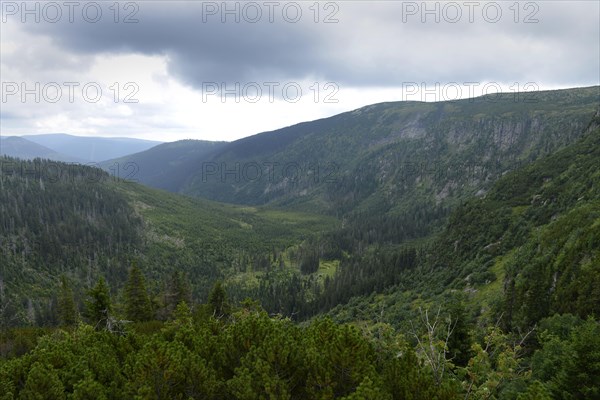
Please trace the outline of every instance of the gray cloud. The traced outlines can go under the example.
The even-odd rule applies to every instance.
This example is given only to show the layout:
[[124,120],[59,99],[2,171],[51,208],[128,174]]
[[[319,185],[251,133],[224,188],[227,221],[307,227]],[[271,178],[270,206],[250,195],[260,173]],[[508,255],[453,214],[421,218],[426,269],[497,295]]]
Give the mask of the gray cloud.
[[[232,15],[227,15],[228,22],[222,24],[219,14],[203,17],[204,2],[138,2],[137,23],[114,23],[112,13],[103,5],[103,18],[97,23],[87,23],[79,16],[73,24],[68,22],[31,24],[31,31],[50,37],[60,46],[78,54],[119,53],[161,54],[169,57],[169,72],[183,81],[197,88],[204,82],[236,82],[298,80],[311,76],[349,86],[393,86],[408,81],[423,82],[540,80],[557,84],[566,83],[598,84],[599,45],[598,2],[529,2],[538,8],[526,8],[522,2],[517,24],[510,2],[499,2],[503,16],[495,23],[481,11],[484,5],[475,9],[473,23],[468,22],[468,9],[463,2],[455,2],[463,15],[458,23],[448,22],[455,16],[449,11],[443,12],[446,3],[439,3],[439,24],[431,13],[424,24],[419,11],[416,15],[402,15],[411,2],[336,2],[339,9],[335,16],[340,22],[331,24],[313,23],[314,13],[309,8],[313,3],[300,3],[304,14],[298,23],[287,23],[281,13],[275,12],[273,24],[268,21],[267,8],[259,1],[264,16],[256,23],[247,23],[241,13],[240,23],[234,23]],[[320,10],[320,20],[335,9]],[[522,23],[529,14],[538,23]],[[122,9],[120,19],[127,13]],[[422,2],[414,2],[419,8]]]

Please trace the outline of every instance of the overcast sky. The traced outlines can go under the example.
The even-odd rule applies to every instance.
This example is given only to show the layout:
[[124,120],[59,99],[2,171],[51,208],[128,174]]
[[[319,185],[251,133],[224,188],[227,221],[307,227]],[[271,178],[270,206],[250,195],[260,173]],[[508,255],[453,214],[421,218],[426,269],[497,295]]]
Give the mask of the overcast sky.
[[399,1],[210,2],[190,1],[77,2],[1,1],[0,70],[2,85],[0,135],[62,133],[101,136],[124,136],[167,141],[189,138],[212,140],[234,140],[249,135],[331,115],[379,102],[402,100],[433,101],[469,97],[485,92],[565,88],[600,84],[600,10],[598,1],[403,2]]

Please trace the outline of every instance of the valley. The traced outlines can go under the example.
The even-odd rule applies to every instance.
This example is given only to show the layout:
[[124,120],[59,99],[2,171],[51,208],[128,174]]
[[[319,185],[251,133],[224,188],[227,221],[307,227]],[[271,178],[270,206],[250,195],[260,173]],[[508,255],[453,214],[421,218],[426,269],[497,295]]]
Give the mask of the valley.
[[[581,352],[578,343],[598,331],[600,272],[600,94],[597,87],[540,92],[534,104],[515,103],[510,95],[437,103],[404,102],[376,104],[347,113],[229,142],[184,141],[160,144],[145,151],[101,162],[101,168],[39,158],[28,160],[4,156],[0,161],[0,326],[3,332],[1,369],[6,394],[21,385],[16,361],[34,362],[56,344],[75,359],[90,357],[68,343],[87,339],[102,347],[115,338],[118,349],[133,345],[135,357],[159,355],[147,346],[185,346],[184,359],[202,354],[205,371],[185,370],[193,377],[186,388],[202,398],[218,398],[222,390],[239,399],[245,389],[260,393],[268,383],[295,398],[315,398],[311,374],[328,363],[356,363],[352,355],[343,360],[311,335],[339,340],[364,352],[367,362],[345,387],[343,375],[330,384],[337,397],[364,392],[359,398],[395,398],[422,386],[421,398],[458,398],[474,387],[499,393],[561,393],[574,388],[562,378],[536,366],[556,343],[537,332],[563,332],[561,346]],[[113,393],[146,393],[150,370],[132,359],[122,360],[111,350],[106,361],[122,379]],[[302,383],[294,389],[253,351],[265,351],[267,361],[282,356],[269,346],[278,343],[299,359],[280,359]],[[479,381],[473,374],[481,357],[494,364]],[[443,353],[450,372],[443,375],[429,358]],[[502,369],[499,357],[524,368],[525,373]],[[216,353],[231,357],[224,347],[241,353],[239,361],[213,358]],[[260,381],[270,375],[274,381],[249,389],[248,379]],[[103,379],[97,370],[91,382],[75,378],[91,388]],[[230,334],[256,344],[243,350]],[[111,299],[94,320],[93,305]],[[423,374],[422,380],[402,381],[401,374]],[[85,386],[64,386],[62,390],[82,394]],[[300,174],[277,176],[292,164]],[[54,331],[61,339],[45,339],[43,334]],[[313,351],[333,358],[312,359]],[[108,336],[95,336],[100,322],[103,330]],[[430,340],[432,355],[420,340]],[[586,396],[598,388],[589,382]],[[191,390],[199,381],[213,382]],[[406,355],[390,359],[393,350]],[[488,353],[484,346],[497,348],[497,353]],[[127,336],[142,342],[126,344]],[[449,328],[447,337],[436,326]],[[583,368],[581,363],[563,368]],[[255,376],[264,367],[267,375]]]
[[600,400],[600,1],[264,1],[126,1],[0,1],[0,400]]

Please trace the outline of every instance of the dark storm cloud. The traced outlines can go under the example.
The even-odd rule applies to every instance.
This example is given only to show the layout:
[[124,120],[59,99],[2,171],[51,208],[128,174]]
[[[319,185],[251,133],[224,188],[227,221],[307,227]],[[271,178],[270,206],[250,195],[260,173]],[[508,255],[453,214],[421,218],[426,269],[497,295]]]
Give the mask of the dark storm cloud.
[[73,23],[37,24],[31,27],[39,33],[52,37],[56,43],[73,51],[91,55],[99,53],[138,53],[150,55],[164,55],[168,57],[170,72],[192,85],[199,85],[205,81],[244,81],[262,79],[268,77],[275,79],[304,76],[314,65],[315,71],[327,64],[327,60],[319,56],[322,52],[320,48],[324,43],[317,30],[313,30],[301,20],[296,24],[288,23],[279,16],[271,24],[266,16],[257,23],[247,23],[240,17],[240,23],[235,23],[233,15],[228,17],[230,22],[222,23],[219,15],[206,16],[203,23],[203,7],[200,3],[178,2],[174,5],[162,3],[141,2],[135,16],[139,23],[114,23],[112,14],[92,24],[80,19]]
[[[271,16],[264,2],[257,2],[263,16],[255,24],[248,21],[255,16],[253,10],[243,13],[244,3],[228,3],[230,8],[237,6],[239,23],[235,22],[236,13],[223,15],[222,2],[137,2],[134,16],[138,23],[122,23],[123,18],[134,9],[121,9],[118,23],[114,22],[114,10],[108,10],[110,3],[102,3],[103,17],[96,23],[85,22],[77,12],[74,24],[62,19],[57,23],[27,24],[30,30],[50,37],[62,47],[79,54],[120,53],[157,54],[167,56],[169,72],[184,82],[198,88],[205,82],[258,82],[292,80],[314,77],[348,86],[392,86],[414,81],[467,82],[490,80],[494,81],[539,80],[550,83],[598,83],[598,2],[529,2],[538,8],[526,8],[522,2],[517,16],[509,7],[514,3],[501,2],[502,18],[492,23],[494,13],[475,11],[471,22],[464,2],[455,2],[463,16],[457,23],[451,22],[454,14],[443,11],[446,3],[438,3],[437,16],[419,11],[408,13],[408,6],[420,8],[423,2],[337,2],[327,10],[322,2],[317,24],[311,2],[301,4],[302,16],[297,23],[291,23],[295,12],[282,13],[283,3],[279,3]],[[333,18],[339,22],[326,24],[322,21],[334,11]]]

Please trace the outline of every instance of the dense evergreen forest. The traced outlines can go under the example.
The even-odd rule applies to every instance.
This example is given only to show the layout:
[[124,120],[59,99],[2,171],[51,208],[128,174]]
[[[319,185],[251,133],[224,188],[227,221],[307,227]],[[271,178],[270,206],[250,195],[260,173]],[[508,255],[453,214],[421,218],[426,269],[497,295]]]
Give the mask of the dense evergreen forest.
[[[518,147],[528,154],[516,165],[485,174],[485,185],[454,170],[433,177],[409,176],[407,186],[388,186],[402,170],[383,184],[374,184],[370,174],[383,174],[390,156],[401,151],[393,145],[369,153],[373,163],[361,164],[330,186],[318,188],[310,201],[332,200],[317,213],[310,213],[293,201],[285,208],[285,199],[266,206],[231,205],[164,192],[121,179],[96,168],[37,159],[0,158],[0,399],[600,399],[600,108],[584,125],[579,122],[589,112],[587,100],[570,102],[572,118],[568,129],[580,131]],[[450,183],[463,182],[443,201],[430,194]],[[339,204],[340,213],[328,212],[331,204]],[[443,129],[455,130],[460,118]]]
[[61,329],[16,329],[3,335],[0,369],[0,389],[3,399],[121,399],[128,398],[151,399],[335,399],[509,399],[599,399],[600,349],[600,324],[591,317],[585,320],[571,314],[556,315],[541,320],[536,328],[525,332],[505,332],[496,324],[483,327],[468,320],[459,302],[446,309],[420,310],[420,316],[407,332],[398,331],[387,323],[378,321],[337,324],[328,318],[318,318],[307,324],[297,325],[287,318],[268,315],[256,302],[246,301],[239,306],[231,306],[220,283],[214,286],[206,303],[195,305],[193,312],[182,298],[165,323],[151,320],[151,307],[139,269],[134,266],[130,271],[125,294],[124,320],[118,318],[105,282],[101,280],[89,291],[84,315],[78,314],[68,283],[63,282],[60,295]]

